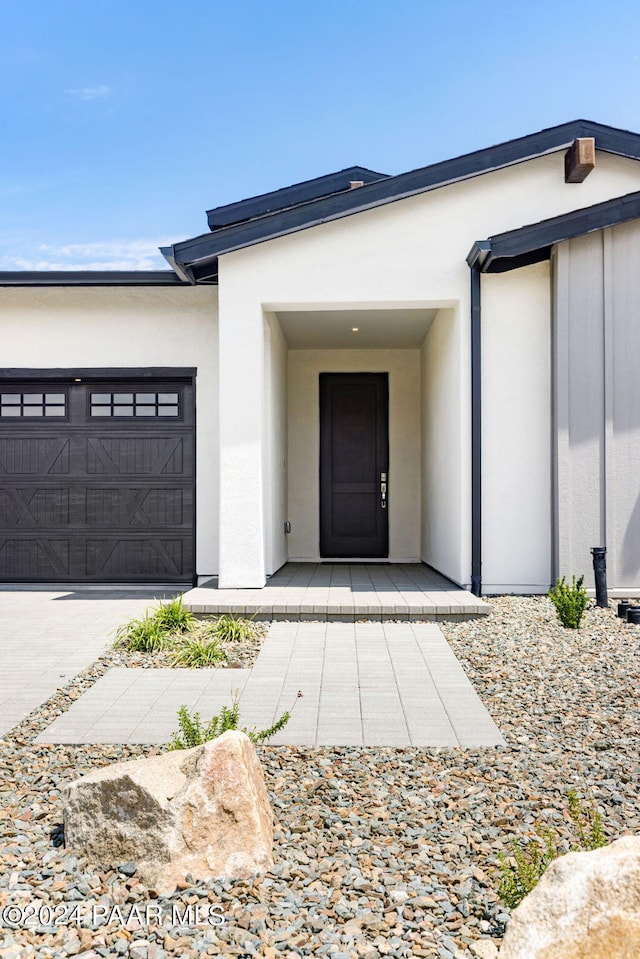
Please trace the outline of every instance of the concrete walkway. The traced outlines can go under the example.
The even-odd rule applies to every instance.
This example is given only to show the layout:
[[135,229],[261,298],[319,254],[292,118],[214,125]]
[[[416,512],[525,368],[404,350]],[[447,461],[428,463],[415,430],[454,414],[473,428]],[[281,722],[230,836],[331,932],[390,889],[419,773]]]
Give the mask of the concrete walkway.
[[363,620],[458,620],[489,614],[488,604],[455,584],[424,564],[362,563],[301,563],[289,562],[276,572],[262,589],[218,589],[215,579],[187,592],[184,597],[185,606],[195,613],[231,613],[245,615],[259,614],[263,619],[350,621]]
[[426,623],[273,623],[253,670],[112,669],[37,738],[40,743],[166,743],[176,728],[176,710],[182,704],[208,718],[231,701],[234,689],[239,692],[242,724],[264,728],[295,702],[291,722],[271,743],[296,745],[437,746],[478,747],[504,745],[503,738],[476,693],[437,625]]
[[4,734],[95,660],[112,642],[115,629],[129,618],[141,615],[158,595],[147,590],[87,590],[69,591],[31,588],[26,591],[4,587],[0,592],[0,736]]

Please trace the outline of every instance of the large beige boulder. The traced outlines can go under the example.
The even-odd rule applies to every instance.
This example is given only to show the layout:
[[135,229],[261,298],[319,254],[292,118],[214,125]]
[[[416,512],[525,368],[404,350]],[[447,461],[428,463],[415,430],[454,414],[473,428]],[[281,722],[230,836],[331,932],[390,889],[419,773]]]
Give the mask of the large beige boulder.
[[259,760],[249,739],[241,732],[231,731],[199,747],[116,764],[93,772],[69,784],[63,792],[65,843],[75,852],[106,866],[116,866],[124,861],[135,861],[140,879],[162,892],[172,890],[189,872],[196,881],[222,877],[243,878],[268,869],[272,863],[273,826],[272,814]]
[[624,837],[606,847],[590,852],[570,853],[554,861],[536,886],[515,910],[507,927],[499,959],[637,959],[640,955],[640,837]]

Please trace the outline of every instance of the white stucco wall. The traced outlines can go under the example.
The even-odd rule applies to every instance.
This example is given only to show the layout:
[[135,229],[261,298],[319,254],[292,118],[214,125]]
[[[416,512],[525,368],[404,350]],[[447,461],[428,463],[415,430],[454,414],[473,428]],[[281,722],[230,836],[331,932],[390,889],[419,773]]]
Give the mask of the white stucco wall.
[[551,366],[550,279],[549,263],[543,263],[500,275],[483,275],[482,280],[482,579],[484,592],[545,593],[552,581],[551,478]]
[[319,561],[319,373],[324,372],[389,372],[389,547],[391,561],[417,562],[420,557],[420,350],[350,350],[289,350],[288,427],[289,436],[288,517],[292,525],[289,541],[289,559]]
[[466,438],[459,429],[464,416],[461,408],[466,372],[460,360],[465,351],[461,340],[464,327],[454,309],[441,309],[427,332],[421,350],[421,417],[422,451],[421,461],[422,493],[421,555],[423,561],[463,585],[468,585],[460,567],[460,543],[464,538],[459,497],[459,485],[451,479],[460,476],[464,467]]
[[272,314],[265,314],[265,433],[267,440],[263,452],[265,460],[265,501],[269,506],[265,518],[266,539],[265,546],[265,567],[267,575],[271,575],[287,561],[287,538],[283,532],[287,515],[287,346],[278,319]]
[[197,368],[196,489],[196,562],[198,575],[214,574],[218,567],[218,488],[217,291],[214,287],[173,288],[135,287],[92,287],[88,288],[0,288],[0,354],[2,367],[30,368],[187,366]]
[[[460,446],[459,461],[448,478],[450,502],[459,518],[458,530],[450,535],[456,540],[446,546],[449,576],[461,583],[470,582],[470,444],[469,271],[464,258],[475,240],[639,189],[640,169],[637,162],[597,152],[597,167],[582,185],[564,184],[563,152],[559,152],[436,190],[222,256],[219,262],[221,291],[220,307],[221,325],[228,323],[245,342],[262,320],[262,311],[330,306],[336,308],[402,307],[410,304],[428,307],[456,307],[450,338],[457,343],[458,362],[462,371],[456,415],[452,414],[448,442]],[[264,528],[250,530],[256,511],[249,508],[236,513],[248,563],[264,551]],[[527,455],[527,439],[523,432],[512,451],[514,462]],[[250,481],[235,491],[247,507],[254,492]],[[235,369],[234,375],[243,377],[249,390],[255,371],[250,363],[246,369]]]
[[267,442],[265,405],[266,395],[265,317],[261,305],[254,302],[239,317],[231,307],[228,297],[234,302],[234,292],[222,284],[219,288],[219,413],[220,461],[219,484],[219,584],[221,588],[260,588],[266,583],[267,513],[271,505],[265,501],[265,492],[268,488],[265,478],[266,460],[265,446]]

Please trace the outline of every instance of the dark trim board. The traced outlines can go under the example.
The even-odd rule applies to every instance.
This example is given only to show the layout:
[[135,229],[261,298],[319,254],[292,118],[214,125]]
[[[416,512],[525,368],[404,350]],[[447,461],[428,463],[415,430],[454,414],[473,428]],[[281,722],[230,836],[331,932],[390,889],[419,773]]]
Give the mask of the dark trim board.
[[557,243],[623,223],[640,218],[640,192],[635,192],[532,224],[478,241],[474,244],[467,257],[468,265],[485,273],[501,273],[533,263],[549,259],[552,247]]
[[350,182],[357,181],[368,183],[387,178],[387,174],[378,173],[360,166],[354,166],[337,172],[321,176],[286,187],[250,198],[217,207],[207,211],[208,224],[212,231],[284,209],[291,206],[306,202],[350,189]]
[[481,357],[482,332],[481,323],[481,278],[479,269],[471,267],[471,367],[472,425],[472,532],[471,589],[475,596],[480,596],[482,591],[482,390]]
[[124,286],[186,286],[191,285],[184,281],[173,271],[163,270],[147,271],[0,271],[0,287],[18,287],[41,286],[49,287]]
[[195,380],[197,373],[197,368],[189,367],[103,368],[53,368],[49,369],[27,368],[0,368],[0,380],[6,381],[31,379],[44,380],[64,380],[72,382],[76,379],[106,379],[137,380],[165,378]]
[[219,280],[218,262],[217,257],[215,260],[198,267],[187,267],[183,268],[191,278],[191,282],[199,284],[218,284]]
[[[173,255],[172,247],[160,247],[159,251],[165,258],[181,282],[188,285],[193,285],[194,280],[192,271],[183,267],[181,264],[177,263]],[[217,265],[216,263],[215,278],[215,282],[217,282]]]
[[[196,280],[192,269],[197,265],[203,278],[217,272],[213,262],[220,255],[388,203],[554,152],[567,149],[577,138],[594,137],[598,150],[640,160],[640,135],[586,120],[575,120],[522,137],[399,175],[366,183],[360,188],[313,199],[238,223],[222,227],[163,249],[164,255]],[[206,262],[211,262],[208,273],[203,270]]]

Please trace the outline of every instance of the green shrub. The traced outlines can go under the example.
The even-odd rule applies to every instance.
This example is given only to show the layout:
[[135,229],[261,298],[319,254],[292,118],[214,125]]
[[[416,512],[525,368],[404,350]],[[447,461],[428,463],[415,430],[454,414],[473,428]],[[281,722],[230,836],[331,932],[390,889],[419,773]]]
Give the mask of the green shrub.
[[571,789],[567,791],[568,808],[569,814],[572,821],[576,836],[576,842],[572,847],[572,851],[583,851],[594,850],[607,845],[607,839],[604,833],[602,816],[594,805],[584,808],[575,790]]
[[167,634],[158,623],[154,616],[149,616],[148,610],[142,619],[134,619],[118,628],[115,639],[115,646],[123,646],[132,651],[139,652],[155,653],[165,648],[167,644]]
[[[519,842],[512,840],[512,854],[508,858],[502,851],[498,855],[498,868],[501,876],[498,888],[498,895],[509,908],[514,909],[535,886],[553,860],[564,854],[559,847],[560,837],[547,827],[537,822],[534,827],[535,836]],[[575,790],[571,789],[567,792],[568,811],[576,841],[570,847],[574,852],[594,850],[608,844],[604,833],[602,817],[594,805],[584,808]]]
[[556,609],[562,625],[567,628],[578,629],[588,602],[588,598],[584,586],[584,575],[577,580],[574,574],[571,585],[567,583],[564,575],[548,593],[550,599]]
[[499,870],[501,874],[501,878],[498,889],[498,895],[509,908],[514,909],[535,886],[551,862],[560,854],[557,848],[555,837],[551,831],[535,824],[535,837],[531,837],[528,841],[512,841],[512,855],[510,860],[502,851],[498,853]]
[[183,638],[177,646],[171,662],[172,666],[188,667],[192,668],[213,666],[227,659],[226,653],[220,646],[216,639],[209,639],[198,636]]
[[209,628],[209,632],[219,640],[225,642],[239,641],[254,638],[256,633],[251,621],[225,614],[219,617]]
[[[228,730],[235,730],[240,728],[240,720],[238,699],[236,694],[230,707],[224,706],[217,715],[213,716],[211,720],[204,724],[198,711],[190,714],[185,705],[181,706],[178,711],[178,719],[179,731],[173,734],[168,749],[187,749],[204,743],[220,736]],[[251,730],[245,728],[241,729],[254,744],[263,742],[270,738],[286,726],[290,718],[290,712],[286,711],[270,728],[261,731]]]
[[182,595],[168,602],[162,604],[154,611],[153,616],[160,628],[168,633],[182,633],[188,631],[194,622],[194,618],[191,612],[183,607]]

